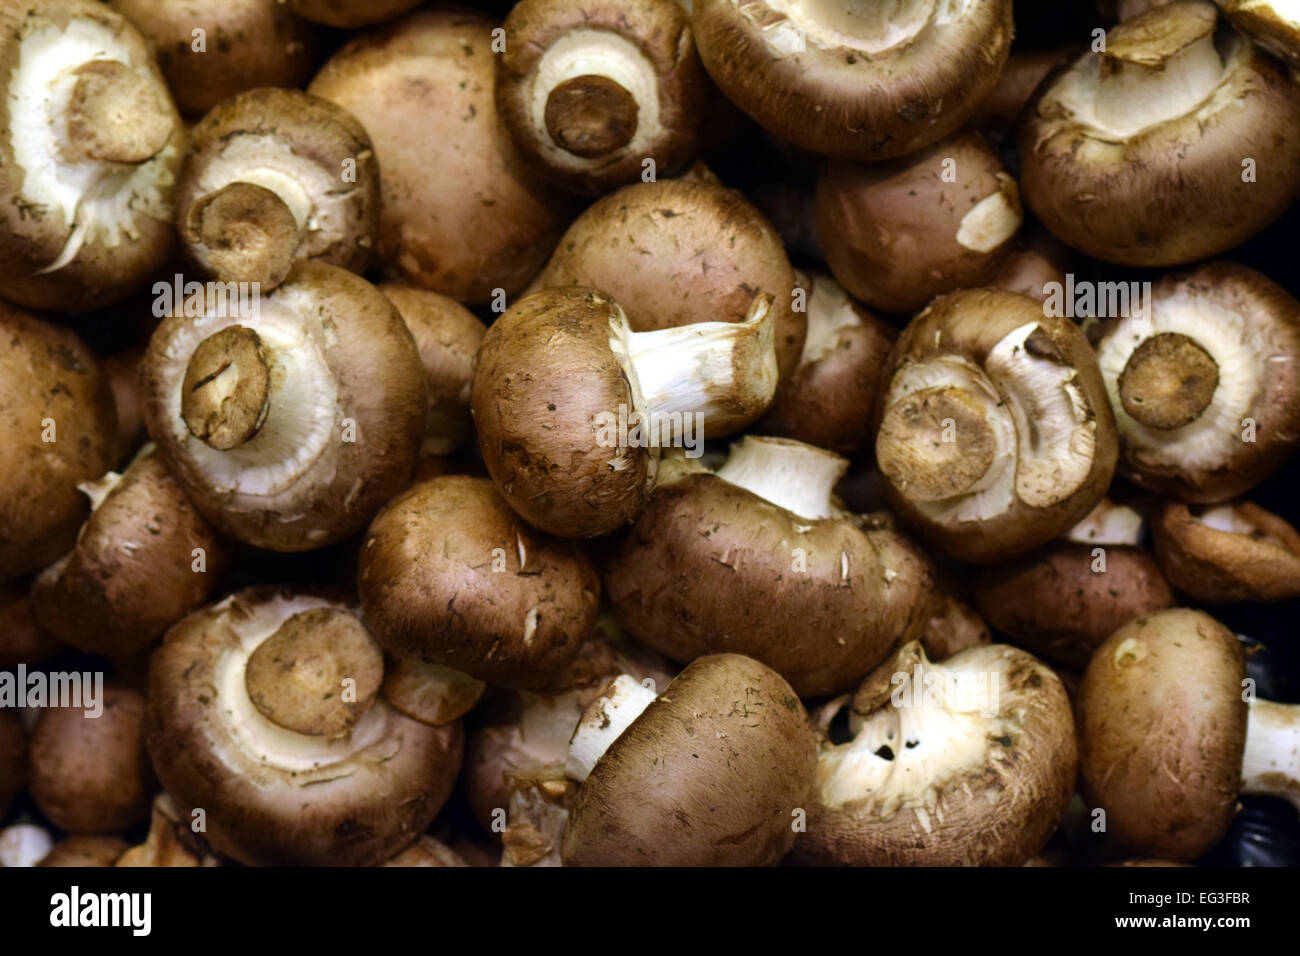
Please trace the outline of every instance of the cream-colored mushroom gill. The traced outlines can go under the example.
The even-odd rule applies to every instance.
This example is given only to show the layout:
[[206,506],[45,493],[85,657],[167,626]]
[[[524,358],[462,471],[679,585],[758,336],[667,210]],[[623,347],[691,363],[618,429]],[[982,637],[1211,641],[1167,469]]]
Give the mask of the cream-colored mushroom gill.
[[1019,728],[1007,700],[1000,698],[1002,663],[998,655],[969,653],[959,665],[934,664],[923,659],[913,670],[891,675],[891,696],[869,714],[859,715],[849,723],[853,738],[845,744],[824,743],[817,759],[817,786],[823,803],[833,808],[855,803],[879,819],[889,819],[901,810],[911,810],[924,833],[943,821],[944,809],[939,788],[959,777],[980,774],[989,764],[992,741],[1019,738]]
[[1241,66],[1250,55],[1250,43],[1236,34],[1223,37],[1217,46],[1213,30],[1189,40],[1183,49],[1148,61],[1136,53],[1131,59],[1105,59],[1099,54],[1087,54],[1057,78],[1052,99],[1063,108],[1096,139],[1111,143],[1126,141],[1151,128],[1170,121],[1205,117],[1223,108],[1241,105],[1225,78]]
[[1103,498],[1086,517],[1072,528],[1065,536],[1071,542],[1081,544],[1091,544],[1107,546],[1138,546],[1145,521],[1139,512],[1125,505],[1120,505],[1108,498]]
[[[335,446],[340,413],[337,385],[323,353],[329,332],[318,323],[319,304],[310,291],[288,284],[260,301],[255,319],[227,315],[228,309],[217,309],[182,324],[170,341],[163,360],[161,389],[173,435],[212,488],[224,493],[270,497],[285,491]],[[242,325],[255,331],[267,355],[270,374],[268,407],[264,421],[254,437],[230,450],[219,451],[190,434],[182,414],[183,383],[190,358],[201,343],[225,327]]]
[[41,275],[56,272],[72,261],[84,245],[97,243],[111,248],[140,236],[134,221],[143,209],[155,208],[158,215],[168,217],[161,191],[173,183],[169,162],[177,153],[170,143],[142,163],[120,163],[81,157],[70,152],[66,112],[76,81],[75,70],[88,62],[120,62],[152,83],[154,79],[143,60],[109,28],[95,20],[74,18],[61,30],[51,22],[34,25],[21,39],[18,64],[9,79],[10,140],[16,165],[23,171],[20,201],[35,210],[61,214],[69,232],[61,253],[39,271]]
[[1288,801],[1300,811],[1300,705],[1278,703],[1257,699],[1250,702],[1246,745],[1243,758],[1241,790],[1246,793],[1272,795]]
[[[251,654],[293,615],[315,608],[334,606],[320,598],[275,596],[258,602],[240,602],[239,615],[227,617],[223,624],[227,632],[237,637],[214,664],[213,681],[216,692],[219,725],[227,736],[225,745],[216,747],[217,755],[236,773],[242,772],[240,760],[248,760],[283,772],[302,773],[325,770],[382,741],[388,729],[391,713],[387,703],[378,698],[346,736],[335,738],[302,734],[281,727],[262,715],[249,696],[244,680]],[[236,597],[230,597],[213,608],[218,613],[229,612]],[[303,784],[331,778],[314,775]]]
[[783,15],[785,19],[775,19],[762,29],[767,43],[780,54],[799,53],[812,44],[824,49],[848,49],[871,55],[877,55],[914,42],[931,26],[944,26],[962,19],[969,7],[980,4],[983,0],[837,0],[766,0],[765,6]]
[[531,75],[528,96],[531,124],[539,133],[542,155],[554,167],[578,171],[599,169],[609,164],[610,156],[582,157],[562,148],[547,133],[546,113],[552,91],[568,81],[585,76],[604,77],[621,87],[637,104],[636,127],[631,139],[617,151],[619,155],[648,156],[664,133],[656,67],[635,42],[610,30],[596,29],[575,29],[566,33],[547,48]]
[[785,439],[748,436],[732,445],[728,459],[716,473],[717,477],[742,488],[802,518],[819,519],[839,516],[843,513],[832,501],[832,491],[847,469],[848,461],[840,456],[801,442]]
[[[1250,417],[1271,361],[1286,360],[1259,325],[1247,322],[1244,316],[1204,299],[1184,288],[1171,295],[1154,298],[1149,307],[1119,321],[1097,346],[1098,359],[1116,421],[1130,459],[1147,466],[1197,469],[1218,467],[1232,458],[1241,448],[1243,420]],[[1180,334],[1194,341],[1218,366],[1218,383],[1211,400],[1197,418],[1180,428],[1155,429],[1134,419],[1126,411],[1120,395],[1120,378],[1137,348],[1156,335]]]
[[807,292],[806,314],[807,320],[807,332],[801,357],[801,364],[815,363],[834,353],[839,348],[839,334],[844,330],[861,326],[863,322],[846,291],[835,280],[828,277],[820,276],[801,283],[801,287]]

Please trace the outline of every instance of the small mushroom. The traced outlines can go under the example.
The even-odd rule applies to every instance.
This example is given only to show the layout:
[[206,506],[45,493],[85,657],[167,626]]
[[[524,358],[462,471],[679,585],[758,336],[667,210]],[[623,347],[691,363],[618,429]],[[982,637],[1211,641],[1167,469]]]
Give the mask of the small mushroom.
[[463,737],[459,722],[436,728],[407,718],[377,694],[382,680],[382,654],[351,609],[324,599],[267,589],[241,592],[186,618],[173,627],[152,659],[145,736],[154,765],[182,820],[202,809],[206,823],[206,837],[216,851],[248,865],[369,865],[392,857],[425,830],[450,793],[460,764]]
[[1041,851],[1060,820],[1073,791],[1077,761],[1075,730],[1066,693],[1056,675],[1033,656],[1004,644],[970,648],[939,664],[931,663],[918,643],[907,643],[863,681],[849,705],[851,738],[843,743],[826,737],[820,742],[816,780],[805,833],[800,839],[795,855],[813,863],[864,866],[1018,866]]
[[997,156],[975,133],[960,132],[915,154],[884,164],[858,164],[842,160],[828,162],[818,180],[816,202],[817,230],[831,271],[848,292],[872,307],[895,313],[914,313],[941,293],[978,286],[992,279],[1012,250],[1012,240],[1023,222],[1017,182],[1006,172]]
[[97,702],[103,713],[90,712],[83,706],[52,706],[42,709],[29,738],[30,794],[45,817],[61,829],[73,834],[109,834],[122,832],[146,817],[154,785],[143,743],[144,698],[134,691],[108,684]]
[[794,311],[796,276],[776,231],[744,197],[712,180],[685,178],[630,185],[595,202],[572,224],[536,283],[536,287],[579,286],[598,289],[624,308],[632,332],[646,332],[710,322],[743,322],[748,318],[755,295],[772,296],[776,354],[782,379],[790,376],[799,362],[805,338],[806,317]]
[[934,605],[919,640],[924,651],[931,661],[942,662],[971,647],[983,646],[992,643],[992,636],[988,625],[975,609],[945,589],[936,591]]
[[410,478],[425,427],[426,379],[413,339],[393,305],[364,279],[336,267],[306,260],[297,264],[285,283],[259,301],[247,316],[190,299],[184,310],[166,318],[154,334],[143,367],[145,418],[159,453],[198,510],[218,529],[241,541],[280,552],[316,549],[358,531]]
[[116,420],[111,390],[92,353],[74,333],[40,320],[23,311],[0,303],[0,446],[6,451],[0,458],[0,578],[5,581],[48,565],[71,547],[88,510],[86,498],[78,489],[79,483],[98,479],[113,463],[117,451]]
[[1300,304],[1279,286],[1249,267],[1218,261],[1156,282],[1148,302],[1124,315],[1108,318],[1090,330],[1119,432],[1121,473],[1138,485],[1174,499],[1198,505],[1222,502],[1244,494],[1274,471],[1295,450],[1300,433]]
[[17,713],[0,709],[0,820],[4,819],[17,796],[21,793],[26,785],[27,769],[27,757],[26,734],[22,722]]
[[816,152],[868,161],[891,159],[930,145],[961,126],[993,88],[1009,54],[1013,30],[1011,0],[971,0],[956,7],[927,0],[901,0],[887,4],[828,0],[695,0],[693,26],[701,57],[712,78],[729,98],[763,127],[789,141]]
[[192,148],[176,190],[176,225],[189,256],[220,281],[258,283],[260,292],[268,292],[283,282],[294,262],[309,258],[361,273],[371,265],[378,239],[380,191],[379,170],[370,140],[360,121],[336,103],[296,90],[266,88],[246,91],[220,103],[190,130]]
[[1246,501],[1210,507],[1189,507],[1183,503],[1167,502],[1159,509],[1152,523],[1156,559],[1173,585],[1199,603],[1225,603],[1249,601],[1289,601],[1300,597],[1300,533],[1281,517]]
[[1088,805],[1105,810],[1106,829],[1134,851],[1175,861],[1191,861],[1209,850],[1225,833],[1236,811],[1238,792],[1279,795],[1300,809],[1300,714],[1297,707],[1260,700],[1249,694],[1240,642],[1231,631],[1202,611],[1174,608],[1133,621],[1115,633],[1097,651],[1087,669],[1077,698],[1082,791]]
[[410,658],[391,657],[386,663],[381,693],[390,704],[408,717],[433,726],[443,726],[457,720],[474,708],[486,689],[485,683],[455,669]]
[[437,293],[404,284],[389,282],[378,287],[398,310],[415,340],[426,375],[428,391],[425,437],[421,449],[422,457],[450,455],[473,435],[470,399],[474,357],[487,330],[480,320],[457,302]]
[[80,533],[74,548],[38,576],[31,591],[36,623],[66,645],[96,654],[127,655],[143,650],[157,641],[169,626],[207,601],[217,589],[230,557],[230,546],[216,535],[196,511],[150,445],[122,475],[110,471],[98,481],[80,486],[92,501],[92,513]]
[[727,652],[749,655],[777,671],[804,698],[844,691],[880,662],[898,641],[918,637],[930,614],[933,586],[931,564],[903,535],[842,512],[831,500],[831,490],[848,464],[837,455],[787,439],[747,437],[734,446],[725,464],[715,473],[684,460],[673,460],[633,529],[603,562],[603,583],[620,624],[635,638],[682,664],[706,654]]
[[[186,867],[215,866],[221,864],[190,826],[180,820],[171,798],[165,793],[160,793],[154,800],[149,830],[144,843],[130,848],[117,859],[114,865],[120,867]],[[192,823],[202,819],[206,826],[206,818],[197,816]]]
[[611,532],[637,517],[655,481],[661,447],[676,445],[699,450],[704,437],[732,433],[757,418],[771,403],[778,378],[771,295],[754,299],[746,322],[702,322],[651,332],[635,332],[619,303],[592,288],[550,288],[519,301],[491,326],[477,354],[471,402],[484,463],[509,505],[534,527],[562,537],[591,537]]
[[795,843],[797,811],[806,807],[815,767],[815,741],[802,704],[780,675],[757,661],[731,653],[696,659],[658,695],[630,677],[620,675],[587,710],[574,733],[566,762],[567,775],[581,783],[563,838],[562,857],[565,866],[764,866],[779,861]]
[[1201,0],[1181,0],[1146,12],[1109,30],[1102,52],[1087,52],[1042,85],[1026,112],[1019,136],[1022,193],[1031,209],[1058,238],[1092,257],[1131,266],[1171,266],[1217,255],[1256,234],[1279,216],[1300,190],[1300,90],[1271,58],[1218,19],[1215,5]]
[[278,2],[287,2],[294,14],[305,19],[331,27],[350,29],[372,25],[394,19],[416,8],[422,0],[278,0]]
[[[340,49],[314,79],[307,92],[335,102],[362,120],[374,144],[382,176],[380,258],[412,283],[466,303],[483,304],[520,292],[545,261],[571,214],[571,201],[526,167],[501,124],[493,101],[496,21],[463,11],[422,10],[382,30],[356,37]],[[377,12],[384,6],[367,0],[356,7]]]
[[977,570],[972,589],[977,607],[990,624],[1013,642],[1053,662],[1075,668],[1085,668],[1096,648],[1127,622],[1175,604],[1171,589],[1154,557],[1139,544],[1142,522],[1139,514],[1104,498],[1091,515],[1055,543],[1012,560]]
[[172,190],[183,156],[185,131],[145,38],[121,15],[93,0],[34,0],[0,9],[0,74],[5,77],[6,120],[0,133],[0,296],[31,308],[77,312],[102,307],[125,298],[165,261],[172,247]]
[[672,176],[691,161],[699,147],[700,129],[709,107],[710,84],[693,46],[689,16],[678,0],[643,0],[635,5],[603,0],[520,0],[505,21],[505,52],[496,59],[496,107],[521,154],[540,174],[566,189],[595,196],[640,179],[650,163],[657,176]]
[[908,325],[894,347],[884,373],[875,419],[879,424],[875,450],[890,507],[923,536],[952,557],[965,561],[990,564],[1049,542],[1085,517],[1103,496],[1112,478],[1117,453],[1114,423],[1094,355],[1083,333],[1068,319],[1045,316],[1039,304],[1026,297],[991,289],[959,291],[940,298]]
[[807,334],[798,366],[781,384],[770,408],[757,427],[764,434],[789,438],[837,452],[849,453],[869,441],[870,416],[880,384],[884,363],[897,336],[895,329],[854,301],[836,281],[824,274],[801,278],[800,286],[806,293]]
[[487,479],[445,475],[419,483],[391,502],[371,525],[362,549],[357,584],[366,618],[380,644],[392,653],[459,670],[475,678],[504,686],[537,687],[547,682],[572,659],[595,622],[600,586],[594,567],[579,546],[538,533],[522,523]]
[[161,69],[181,114],[198,117],[235,94],[258,87],[301,87],[309,77],[312,66],[313,31],[306,22],[290,12],[283,0],[109,0],[109,5],[133,23],[152,44]]

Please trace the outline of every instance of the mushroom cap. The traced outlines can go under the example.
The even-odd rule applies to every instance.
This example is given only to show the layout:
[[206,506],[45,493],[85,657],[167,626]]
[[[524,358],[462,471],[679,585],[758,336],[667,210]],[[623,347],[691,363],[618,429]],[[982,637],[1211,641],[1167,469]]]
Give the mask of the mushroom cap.
[[422,0],[288,0],[291,10],[298,16],[311,21],[333,27],[352,28],[367,26],[393,19],[416,8]]
[[830,269],[846,290],[870,306],[894,313],[914,313],[941,293],[982,285],[992,278],[1010,253],[1022,219],[1018,187],[994,152],[973,132],[960,132],[917,153],[884,164],[860,164],[841,160],[827,162],[818,180],[816,198],[817,229]]
[[1152,523],[1155,555],[1171,584],[1200,603],[1227,603],[1249,601],[1285,601],[1300,598],[1300,532],[1280,517],[1247,501],[1211,509],[1191,509],[1183,503],[1167,502],[1160,508]]
[[[86,652],[113,655],[131,654],[153,645],[171,624],[203,604],[215,592],[229,560],[229,547],[199,515],[158,456],[150,451],[115,481],[82,528],[74,549],[39,575],[32,588],[33,610],[39,625],[67,645]],[[202,571],[198,570],[196,549],[202,549]]]
[[608,748],[579,790],[562,842],[565,866],[651,865],[656,866],[762,866],[777,862],[794,845],[794,811],[806,806],[815,767],[815,741],[803,707],[791,687],[776,672],[754,660],[732,653],[699,658],[686,668]]
[[[199,230],[201,201],[231,184],[244,182],[262,186],[284,197],[302,235],[296,257],[314,259],[361,274],[371,265],[380,232],[380,173],[369,137],[358,118],[333,102],[295,89],[262,88],[248,90],[220,103],[192,127],[191,150],[175,193],[176,225],[192,257],[214,272],[220,249],[208,246]],[[221,237],[237,243],[239,236],[231,230]]]
[[[870,4],[789,3],[778,0],[695,0],[693,23],[697,45],[706,68],[727,97],[766,129],[804,148],[831,155],[870,161],[893,158],[929,145],[961,126],[992,89],[1009,54],[1013,30],[1011,0],[972,0],[957,10],[932,3],[910,4],[902,24],[893,21],[898,11]],[[818,15],[844,5],[837,22]]]
[[1014,133],[1018,120],[1041,82],[1052,70],[1068,59],[1073,60],[1080,50],[1076,45],[1045,50],[1012,53],[993,88],[971,116],[968,125],[1000,139]]
[[[1175,599],[1158,565],[1146,550],[1135,547],[1061,542],[1008,562],[981,568],[974,577],[973,592],[976,605],[989,624],[1012,641],[1056,663],[1077,668],[1085,668],[1096,649],[1119,628],[1138,617],[1172,606]],[[1104,553],[1104,571],[1098,571],[1098,548]]]
[[363,545],[357,583],[367,620],[378,641],[392,653],[450,667],[490,683],[518,687],[543,686],[572,659],[595,622],[600,586],[594,567],[579,546],[532,531],[513,513],[489,480],[465,476],[442,476],[419,483],[391,502],[372,524]]
[[[143,371],[146,422],[160,454],[198,510],[221,531],[249,544],[278,551],[301,551],[320,547],[356,533],[410,478],[424,429],[425,377],[413,339],[395,308],[374,286],[350,272],[318,262],[298,262],[284,284],[260,300],[255,316],[243,317],[218,308],[199,316],[175,314],[162,321],[151,340]],[[227,451],[218,451],[191,434],[182,413],[183,384],[195,349],[222,330],[243,327],[275,347],[267,417],[254,438]]]
[[[1300,303],[1281,287],[1253,269],[1235,263],[1214,262],[1163,278],[1153,287],[1148,308],[1105,320],[1091,333],[1120,436],[1119,471],[1136,484],[1167,497],[1195,504],[1223,502],[1247,492],[1279,467],[1300,442]],[[1171,429],[1150,428],[1135,419],[1122,400],[1121,379],[1137,348],[1163,334],[1188,336],[1217,366],[1218,383],[1205,410],[1189,424]]]
[[[1026,203],[1056,237],[1095,258],[1130,266],[1171,266],[1214,256],[1243,242],[1279,217],[1300,189],[1300,89],[1267,54],[1230,30],[1220,36],[1223,76],[1209,98],[1135,131],[1112,128],[1095,115],[1101,54],[1088,52],[1050,74],[1026,109],[1019,134],[1020,184]],[[1181,16],[1191,7],[1214,9],[1210,4],[1175,3],[1156,9],[1119,29],[1149,21],[1150,37],[1166,35],[1163,18]],[[1258,181],[1243,172],[1243,160],[1252,159],[1261,172]]]
[[43,708],[29,739],[30,793],[43,815],[58,827],[72,834],[109,834],[124,831],[146,818],[155,783],[143,743],[145,698],[134,690],[109,685],[102,687],[102,715],[91,717],[82,706]]
[[[574,192],[598,195],[641,178],[648,158],[661,176],[672,175],[691,160],[697,150],[701,123],[707,111],[710,83],[693,45],[689,15],[677,0],[643,0],[631,4],[617,0],[524,0],[513,7],[504,24],[508,39],[504,54],[496,58],[496,107],[524,158],[543,176]],[[550,130],[554,121],[560,129],[581,129],[596,155],[585,156],[579,143],[561,143]],[[629,105],[633,112],[630,131],[605,129],[592,121],[614,122]],[[596,98],[603,86],[611,86],[612,110]],[[573,91],[575,103],[562,103],[566,82]]]
[[782,380],[794,372],[804,346],[806,318],[793,310],[796,279],[777,232],[742,195],[713,182],[677,179],[630,185],[590,205],[565,234],[538,281],[540,287],[581,286],[602,290],[624,308],[632,331],[643,332],[713,321],[744,322],[756,295],[766,293],[773,296],[776,353]]
[[409,847],[386,862],[379,865],[386,867],[466,867],[470,865],[448,846],[430,836],[425,834]]
[[139,365],[144,352],[143,348],[138,346],[101,359],[100,365],[108,380],[116,409],[118,441],[116,463],[128,463],[143,442],[145,433],[142,408],[138,391]]
[[[301,87],[309,77],[312,67],[313,32],[306,22],[291,13],[282,0],[109,0],[109,5],[133,23],[150,41],[180,113],[199,117],[224,100],[247,89],[259,87]],[[195,29],[204,29],[203,48],[196,51]]]
[[433,726],[441,726],[457,720],[475,707],[486,689],[485,683],[460,671],[440,665],[429,664],[417,659],[390,656],[386,661],[381,691],[385,699],[394,707],[411,718]]
[[706,654],[728,652],[753,657],[781,674],[802,698],[844,691],[883,659],[897,642],[918,637],[927,620],[933,587],[931,565],[921,551],[892,530],[870,528],[851,517],[809,519],[795,514],[713,474],[693,474],[659,484],[633,529],[603,561],[603,582],[621,626],[639,640],[682,664]]
[[1245,672],[1241,645],[1231,631],[1202,611],[1174,608],[1140,618],[1123,627],[1096,650],[1076,696],[1080,744],[1081,790],[1089,806],[1105,809],[1107,830],[1136,851],[1176,861],[1196,859],[1222,838],[1235,812],[1246,738],[1247,706],[1243,699]]
[[6,580],[45,566],[69,549],[89,508],[77,484],[99,478],[112,464],[117,451],[115,410],[109,386],[92,353],[73,332],[40,320],[19,309],[0,303],[0,444],[7,450],[0,463],[0,580]]
[[911,642],[866,678],[853,699],[852,711],[863,727],[849,744],[822,741],[806,830],[796,849],[797,856],[815,863],[866,866],[1018,866],[1040,851],[1056,827],[1073,792],[1077,762],[1075,732],[1069,701],[1058,677],[1045,665],[1023,650],[998,644],[969,648],[941,664],[931,664],[918,644]]
[[334,738],[296,733],[270,722],[249,700],[244,677],[250,657],[292,616],[317,608],[343,609],[323,599],[253,588],[188,616],[172,628],[151,661],[146,738],[155,768],[183,820],[196,807],[206,811],[207,839],[218,852],[249,865],[368,865],[389,859],[424,831],[450,794],[460,763],[463,736],[459,722],[437,728],[407,718],[378,697],[350,733]]
[[807,334],[798,366],[783,381],[758,429],[763,434],[786,437],[837,452],[854,451],[869,439],[870,420],[886,358],[897,336],[896,330],[848,296],[834,279],[821,275],[800,282],[807,293]]
[[378,287],[398,310],[415,340],[427,378],[429,400],[422,453],[426,455],[448,455],[473,435],[473,422],[470,411],[470,395],[475,355],[487,331],[486,326],[472,313],[454,300],[440,294],[401,283],[385,282]]
[[62,645],[36,624],[26,580],[21,582],[0,584],[0,668],[12,668],[19,664],[37,665],[53,657],[62,650]]
[[1008,416],[1004,426],[1014,433],[1015,454],[991,463],[998,480],[987,487],[928,502],[916,499],[889,474],[892,466],[882,461],[886,497],[892,510],[921,535],[957,560],[988,564],[1047,543],[1084,518],[1104,494],[1113,476],[1117,452],[1114,421],[1093,351],[1079,328],[1069,319],[1045,315],[1039,303],[1027,297],[992,289],[962,290],[938,298],[904,329],[887,362],[873,420],[879,425],[893,406],[912,401],[911,396],[951,381],[960,390],[976,389],[981,398]]
[[517,302],[490,327],[477,353],[472,390],[472,406],[484,463],[511,508],[537,529],[566,537],[591,537],[608,533],[632,521],[644,506],[655,475],[657,449],[601,443],[597,421],[624,408],[629,417],[640,405],[630,361],[610,347],[629,324],[618,302],[590,288],[551,288]]
[[27,756],[26,737],[21,719],[15,711],[0,711],[0,820],[5,818],[14,800],[26,785],[27,767]]
[[308,92],[339,104],[363,120],[374,142],[382,174],[381,258],[414,283],[467,303],[487,304],[500,288],[509,296],[521,290],[544,263],[570,215],[570,201],[526,168],[499,122],[493,100],[492,30],[496,22],[474,14],[433,10],[419,12],[381,30],[356,37],[338,51],[313,80]]
[[[185,147],[185,132],[146,40],[123,16],[93,0],[40,0],[32,3],[7,5],[0,13],[0,74],[8,79],[7,95],[0,99],[0,292],[10,301],[44,310],[79,311],[106,306],[126,297],[166,260],[172,247],[172,185],[179,174]],[[102,159],[70,159],[59,150],[66,133],[50,116],[46,101],[63,70],[80,62],[102,63],[123,62],[141,94],[152,93],[158,124],[172,123],[165,145],[140,163],[117,163]],[[143,132],[143,118],[131,114],[135,132]]]
[[111,867],[130,848],[126,841],[114,836],[73,835],[58,842],[36,865],[40,867]]

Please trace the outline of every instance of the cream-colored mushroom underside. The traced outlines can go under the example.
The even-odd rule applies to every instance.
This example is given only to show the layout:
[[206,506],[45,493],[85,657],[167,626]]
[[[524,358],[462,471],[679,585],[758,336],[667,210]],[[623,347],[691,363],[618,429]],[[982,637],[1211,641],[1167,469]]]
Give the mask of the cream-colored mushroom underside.
[[846,49],[869,55],[877,55],[914,42],[929,28],[946,26],[966,16],[968,9],[986,0],[893,0],[889,2],[874,0],[766,0],[765,4],[755,6],[754,15],[762,15],[764,7],[784,15],[763,28],[764,40],[779,55],[797,54],[812,46],[827,50]]
[[[1244,420],[1250,416],[1269,372],[1292,358],[1276,349],[1263,330],[1240,315],[1182,289],[1171,296],[1155,299],[1149,307],[1121,320],[1098,346],[1098,359],[1116,421],[1129,456],[1149,467],[1212,468],[1222,465],[1241,450]],[[1218,365],[1220,379],[1211,402],[1199,418],[1180,428],[1165,430],[1151,428],[1133,419],[1124,409],[1119,392],[1119,379],[1134,351],[1146,338],[1165,333],[1183,334],[1198,343]]]
[[96,160],[69,160],[64,148],[67,144],[65,110],[74,80],[69,72],[87,62],[116,60],[149,77],[146,65],[131,55],[130,48],[116,39],[114,32],[96,21],[74,18],[63,32],[51,23],[31,30],[21,41],[18,64],[9,79],[10,139],[16,165],[24,172],[19,196],[24,203],[61,213],[70,231],[63,249],[40,273],[54,273],[71,262],[85,245],[98,243],[111,248],[140,236],[134,221],[141,208],[162,207],[161,190],[172,185],[173,177],[168,164],[177,152],[171,144],[142,164],[122,164]]
[[[336,382],[326,362],[320,337],[330,335],[327,327],[312,334],[311,323],[318,322],[319,303],[304,290],[288,284],[260,301],[255,319],[229,315],[223,309],[186,321],[172,338],[163,357],[160,385],[173,438],[201,471],[208,486],[220,493],[269,498],[287,491],[310,472],[318,483],[330,480],[328,457],[339,448],[341,412]],[[202,340],[231,325],[243,325],[258,333],[271,358],[270,400],[266,418],[257,436],[228,451],[215,450],[189,433],[181,413],[183,383],[189,359]],[[219,377],[211,387],[223,387]]]

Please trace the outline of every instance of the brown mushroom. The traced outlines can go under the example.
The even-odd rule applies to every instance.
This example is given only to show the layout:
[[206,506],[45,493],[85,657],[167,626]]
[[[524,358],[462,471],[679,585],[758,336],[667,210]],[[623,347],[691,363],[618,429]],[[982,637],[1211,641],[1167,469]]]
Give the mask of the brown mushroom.
[[1300,15],[1294,5],[1284,0],[1216,0],[1217,4],[1235,27],[1244,33],[1260,46],[1284,60],[1293,69],[1300,68]]
[[52,850],[37,863],[36,867],[110,867],[115,865],[117,860],[130,848],[126,841],[116,836],[74,835],[62,840],[55,844]]
[[396,18],[416,8],[422,0],[287,0],[290,8],[295,14],[305,19],[328,26],[348,29],[372,25]]
[[7,710],[0,710],[0,821],[5,818],[13,802],[26,785],[27,758],[26,735],[22,722],[17,713]]
[[1286,601],[1300,598],[1300,533],[1281,517],[1249,502],[1191,508],[1182,503],[1168,502],[1161,507],[1152,521],[1155,554],[1165,574],[1177,589],[1200,603],[1227,603],[1243,601]]
[[160,793],[154,800],[149,830],[144,843],[130,848],[117,859],[114,865],[120,867],[195,867],[220,865],[219,861],[192,827],[198,825],[201,819],[206,826],[206,818],[197,813],[188,827],[179,817],[171,798],[165,793]]

